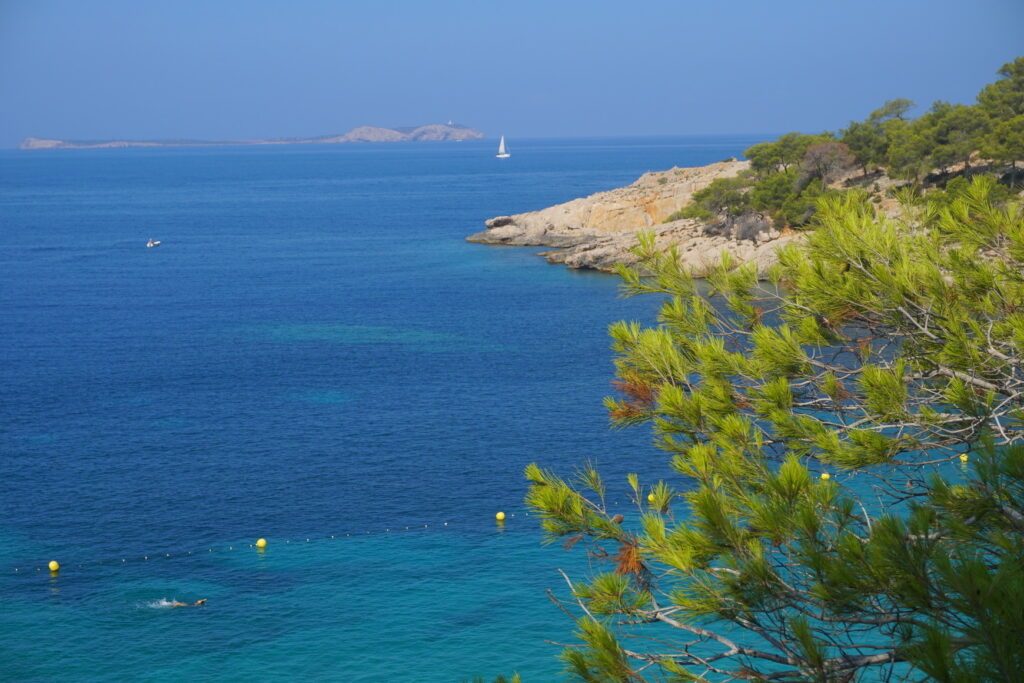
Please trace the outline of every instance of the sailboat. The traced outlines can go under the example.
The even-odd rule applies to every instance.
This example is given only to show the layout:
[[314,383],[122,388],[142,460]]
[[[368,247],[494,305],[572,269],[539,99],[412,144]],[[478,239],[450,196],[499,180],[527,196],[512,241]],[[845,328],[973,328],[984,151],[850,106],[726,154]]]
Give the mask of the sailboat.
[[512,155],[506,150],[505,140],[504,136],[501,136],[497,154],[496,155],[497,158],[508,158]]

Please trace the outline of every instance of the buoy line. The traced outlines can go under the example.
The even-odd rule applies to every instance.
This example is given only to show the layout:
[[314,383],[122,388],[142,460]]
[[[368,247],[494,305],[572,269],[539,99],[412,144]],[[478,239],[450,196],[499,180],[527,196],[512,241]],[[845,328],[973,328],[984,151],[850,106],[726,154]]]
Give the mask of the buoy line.
[[[442,529],[454,525],[449,520],[441,523],[387,527],[382,530],[340,533],[326,536],[282,539],[272,539],[272,543],[265,538],[260,538],[253,542],[228,546],[209,547],[204,550],[156,553],[140,557],[136,556],[62,565],[55,560],[51,560],[48,566],[51,576],[57,576],[63,567],[74,567],[78,569],[100,566],[114,566],[172,558],[179,558],[205,555],[245,549],[254,549],[258,552],[264,552],[272,545],[285,545],[398,533],[405,531],[422,531],[426,529]],[[494,516],[496,529],[504,530],[506,520],[518,516],[529,517],[530,513],[517,507],[518,512],[497,511]],[[10,573],[29,575],[43,571],[44,567],[30,566],[26,567],[15,567]],[[624,506],[634,508],[639,504],[635,501],[614,501],[606,504],[606,509]],[[654,504],[656,498],[652,492],[646,496],[648,506]],[[828,473],[822,473],[820,478],[828,480]],[[617,520],[621,522],[622,515],[616,515]]]
[[[223,546],[210,546],[205,549],[173,552],[162,552],[139,556],[124,556],[117,558],[77,563],[62,564],[55,560],[51,560],[44,566],[15,567],[10,573],[25,575],[33,575],[46,569],[52,577],[59,575],[61,571],[70,568],[81,569],[103,566],[122,566],[165,559],[192,557],[254,548],[257,552],[265,552],[272,545],[282,545],[301,544],[360,537],[384,535],[409,531],[422,531],[426,529],[443,529],[455,526],[453,522],[445,521],[431,524],[386,527],[382,530],[369,530],[361,532],[347,532],[323,536],[276,539],[268,540],[262,537],[253,542]],[[517,513],[498,512],[495,516],[497,526],[504,527],[506,517],[515,518]],[[519,516],[528,517],[529,512],[519,511]]]

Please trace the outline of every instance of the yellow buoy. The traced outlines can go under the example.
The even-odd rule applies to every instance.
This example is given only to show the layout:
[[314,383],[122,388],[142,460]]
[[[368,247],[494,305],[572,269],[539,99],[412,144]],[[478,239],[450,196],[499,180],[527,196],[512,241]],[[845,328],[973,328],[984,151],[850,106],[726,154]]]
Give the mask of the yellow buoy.
[[821,473],[820,477],[822,480],[826,480],[830,479],[830,474],[826,472],[822,472],[824,473]]
[[968,454],[964,453],[959,456],[961,462],[964,463],[968,462],[969,457]]
[[265,538],[259,538],[256,542],[256,547],[260,549],[264,549],[267,545],[267,542]]
[[51,560],[48,565],[50,572],[58,572],[60,568],[59,563],[55,560]]
[[653,504],[654,503],[656,498],[655,497],[654,493],[649,493],[647,497],[648,502]]
[[496,520],[500,522],[504,521],[505,519],[505,513],[502,511],[500,511],[496,513]]

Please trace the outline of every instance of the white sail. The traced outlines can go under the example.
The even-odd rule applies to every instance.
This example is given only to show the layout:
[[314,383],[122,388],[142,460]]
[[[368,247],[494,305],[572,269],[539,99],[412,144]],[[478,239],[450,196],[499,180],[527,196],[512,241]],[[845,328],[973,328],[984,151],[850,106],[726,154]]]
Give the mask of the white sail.
[[511,156],[507,151],[506,148],[504,136],[501,136],[499,144],[498,152],[496,156],[499,158],[507,158]]

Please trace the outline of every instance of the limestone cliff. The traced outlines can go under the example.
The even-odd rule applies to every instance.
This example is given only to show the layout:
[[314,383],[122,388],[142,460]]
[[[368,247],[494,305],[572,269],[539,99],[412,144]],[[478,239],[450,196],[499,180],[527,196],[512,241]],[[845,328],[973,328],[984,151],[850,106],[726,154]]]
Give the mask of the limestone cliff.
[[756,262],[762,274],[776,260],[775,253],[778,247],[797,238],[791,234],[782,235],[765,222],[755,221],[738,224],[711,226],[689,218],[664,224],[666,218],[691,202],[693,194],[718,178],[733,177],[749,166],[746,161],[724,161],[697,168],[678,168],[645,174],[629,186],[595,194],[537,211],[509,216],[500,216],[485,221],[486,230],[467,237],[470,242],[527,246],[551,246],[559,249],[540,253],[551,263],[565,263],[570,267],[612,271],[616,262],[631,264],[636,261],[629,249],[636,244],[636,233],[643,229],[654,231],[658,246],[679,245],[680,258],[698,275],[720,260],[723,251],[728,251],[739,263]]

